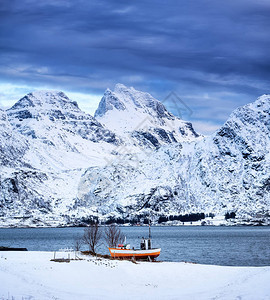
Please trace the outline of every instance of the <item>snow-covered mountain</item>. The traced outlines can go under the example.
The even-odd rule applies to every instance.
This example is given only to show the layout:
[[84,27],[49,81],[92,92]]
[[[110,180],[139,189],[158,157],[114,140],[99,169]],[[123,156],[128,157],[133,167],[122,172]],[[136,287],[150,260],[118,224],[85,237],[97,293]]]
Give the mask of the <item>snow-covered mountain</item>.
[[49,169],[61,169],[80,168],[92,165],[99,165],[103,155],[108,154],[117,146],[121,145],[121,140],[112,132],[100,124],[96,119],[80,110],[76,102],[69,99],[63,92],[39,91],[27,95],[18,101],[14,106],[7,110],[8,119],[14,130],[26,138],[31,145],[31,149],[26,154],[25,159],[36,168],[44,169],[45,165]]
[[88,178],[92,178],[93,173],[98,174],[102,184],[89,186],[88,192],[84,195],[85,203],[100,213],[112,215],[116,218],[120,216],[145,215],[172,215],[203,212],[218,215],[223,215],[227,212],[235,212],[238,217],[245,218],[268,218],[270,213],[270,118],[270,96],[264,95],[255,102],[235,110],[227,121],[216,133],[197,142],[177,144],[162,147],[144,160],[138,160],[136,165],[131,161],[126,161],[100,169],[89,169],[83,176],[85,187],[89,183]]
[[54,209],[59,207],[58,222],[61,208],[64,212],[72,200],[76,198],[78,183],[84,168],[108,163],[103,156],[110,157],[112,151],[122,143],[111,131],[103,127],[96,119],[80,110],[76,102],[72,101],[62,92],[41,91],[28,94],[20,100],[12,107],[5,112],[0,110],[0,127],[1,135],[0,139],[1,161],[0,178],[1,176],[0,199],[1,215],[12,219],[16,218],[21,222],[27,222],[28,219],[35,220],[41,216],[44,223],[47,215],[52,214],[49,219],[54,220]]
[[[142,219],[150,213],[155,220],[161,217],[172,215],[183,215],[189,213],[202,213],[223,216],[227,212],[234,212],[239,219],[264,219],[269,217],[270,197],[270,134],[270,96],[264,95],[254,102],[234,111],[226,123],[212,136],[198,138],[190,125],[169,113],[163,105],[148,94],[117,85],[114,92],[107,90],[99,105],[95,118],[81,111],[76,102],[72,101],[63,92],[51,92],[45,91],[28,94],[6,112],[0,109],[0,226],[53,226],[79,223],[94,216],[104,220],[111,218]],[[173,139],[167,140],[158,135],[156,129],[162,129]],[[132,146],[132,151],[122,153],[118,150],[127,145]],[[145,125],[135,127],[137,118],[144,121]],[[153,138],[144,138],[151,135],[157,139],[158,144],[152,143]],[[152,147],[152,151],[141,151],[142,147],[148,149]]]
[[14,106],[7,110],[8,117],[11,124],[16,127],[19,132],[26,136],[31,136],[35,139],[41,139],[44,143],[61,146],[65,149],[68,150],[72,149],[71,143],[68,139],[68,135],[77,135],[86,140],[97,142],[103,141],[116,144],[118,142],[114,134],[108,130],[103,128],[101,124],[90,115],[83,112],[79,109],[77,102],[71,100],[62,92],[55,92],[41,91],[28,94],[17,102]]
[[138,144],[139,146],[157,148],[161,145],[185,141],[193,141],[200,136],[194,131],[191,123],[181,120],[170,113],[162,103],[154,98],[148,93],[138,91],[133,88],[129,88],[121,84],[116,84],[114,91],[107,89],[99,104],[98,108],[95,113],[95,117],[98,120],[108,128],[124,139],[127,144]]

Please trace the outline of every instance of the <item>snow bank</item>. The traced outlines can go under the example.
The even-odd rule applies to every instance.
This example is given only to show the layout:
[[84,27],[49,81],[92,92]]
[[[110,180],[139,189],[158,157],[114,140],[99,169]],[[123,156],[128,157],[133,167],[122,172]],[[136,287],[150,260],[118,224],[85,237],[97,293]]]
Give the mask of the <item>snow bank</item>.
[[[84,260],[71,261],[70,263],[59,263],[50,261],[54,256],[54,252],[0,252],[0,299],[108,299],[118,299],[122,298],[129,299],[247,299],[270,299],[270,267],[228,267],[201,265],[186,263],[151,263],[141,262],[137,265],[127,261],[98,260],[94,258],[84,257]],[[61,254],[57,253],[57,257],[67,257],[67,253]],[[71,259],[75,253],[70,253]]]

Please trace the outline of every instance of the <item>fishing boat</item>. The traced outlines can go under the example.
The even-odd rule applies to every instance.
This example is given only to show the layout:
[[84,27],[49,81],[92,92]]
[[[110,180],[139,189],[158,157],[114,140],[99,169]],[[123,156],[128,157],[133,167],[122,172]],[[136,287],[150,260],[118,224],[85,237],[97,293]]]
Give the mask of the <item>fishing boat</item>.
[[151,236],[150,225],[149,226],[149,238],[142,238],[140,246],[140,249],[136,249],[132,248],[131,250],[130,244],[119,244],[115,247],[109,248],[110,253],[113,258],[131,259],[138,260],[147,260],[152,261],[160,255],[161,249],[162,248],[152,248]]

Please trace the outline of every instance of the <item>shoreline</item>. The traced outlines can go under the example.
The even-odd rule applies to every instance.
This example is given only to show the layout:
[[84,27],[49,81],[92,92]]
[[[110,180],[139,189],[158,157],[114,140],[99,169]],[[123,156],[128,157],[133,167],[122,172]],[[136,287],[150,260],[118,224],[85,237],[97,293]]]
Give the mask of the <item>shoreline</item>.
[[[189,224],[183,224],[185,225],[180,224],[176,225],[160,224],[154,225],[156,224],[151,224],[151,227],[227,227],[225,228],[234,227],[269,227],[270,225],[270,224],[244,224],[241,223],[237,224],[219,224],[217,225],[213,224],[209,225]],[[84,228],[90,226],[88,225],[73,225],[53,226],[16,226],[10,225],[12,226],[0,226],[0,229],[31,229],[52,228]],[[115,225],[121,227],[147,227],[149,226],[144,224],[140,225],[133,225],[113,224]],[[102,224],[100,226],[102,227],[106,227],[112,225],[112,224]]]

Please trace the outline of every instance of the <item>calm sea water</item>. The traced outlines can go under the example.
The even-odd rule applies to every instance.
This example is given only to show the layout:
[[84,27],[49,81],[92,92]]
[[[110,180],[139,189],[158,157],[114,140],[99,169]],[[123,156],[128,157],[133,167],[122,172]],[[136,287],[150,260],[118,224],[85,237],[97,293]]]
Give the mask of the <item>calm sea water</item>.
[[[270,227],[205,227],[184,226],[180,227],[152,227],[153,246],[157,247],[161,247],[162,251],[159,260],[168,261],[185,261],[203,264],[225,265],[236,266],[261,266],[270,265]],[[42,251],[50,251],[73,247],[75,239],[83,235],[84,228],[29,228],[25,229],[0,229],[0,245],[14,247],[25,247],[29,250]],[[140,239],[143,236],[148,237],[148,227],[121,227],[121,229],[126,236],[129,243],[136,248],[139,247]],[[106,245],[101,245],[98,250],[101,254],[109,253]]]

